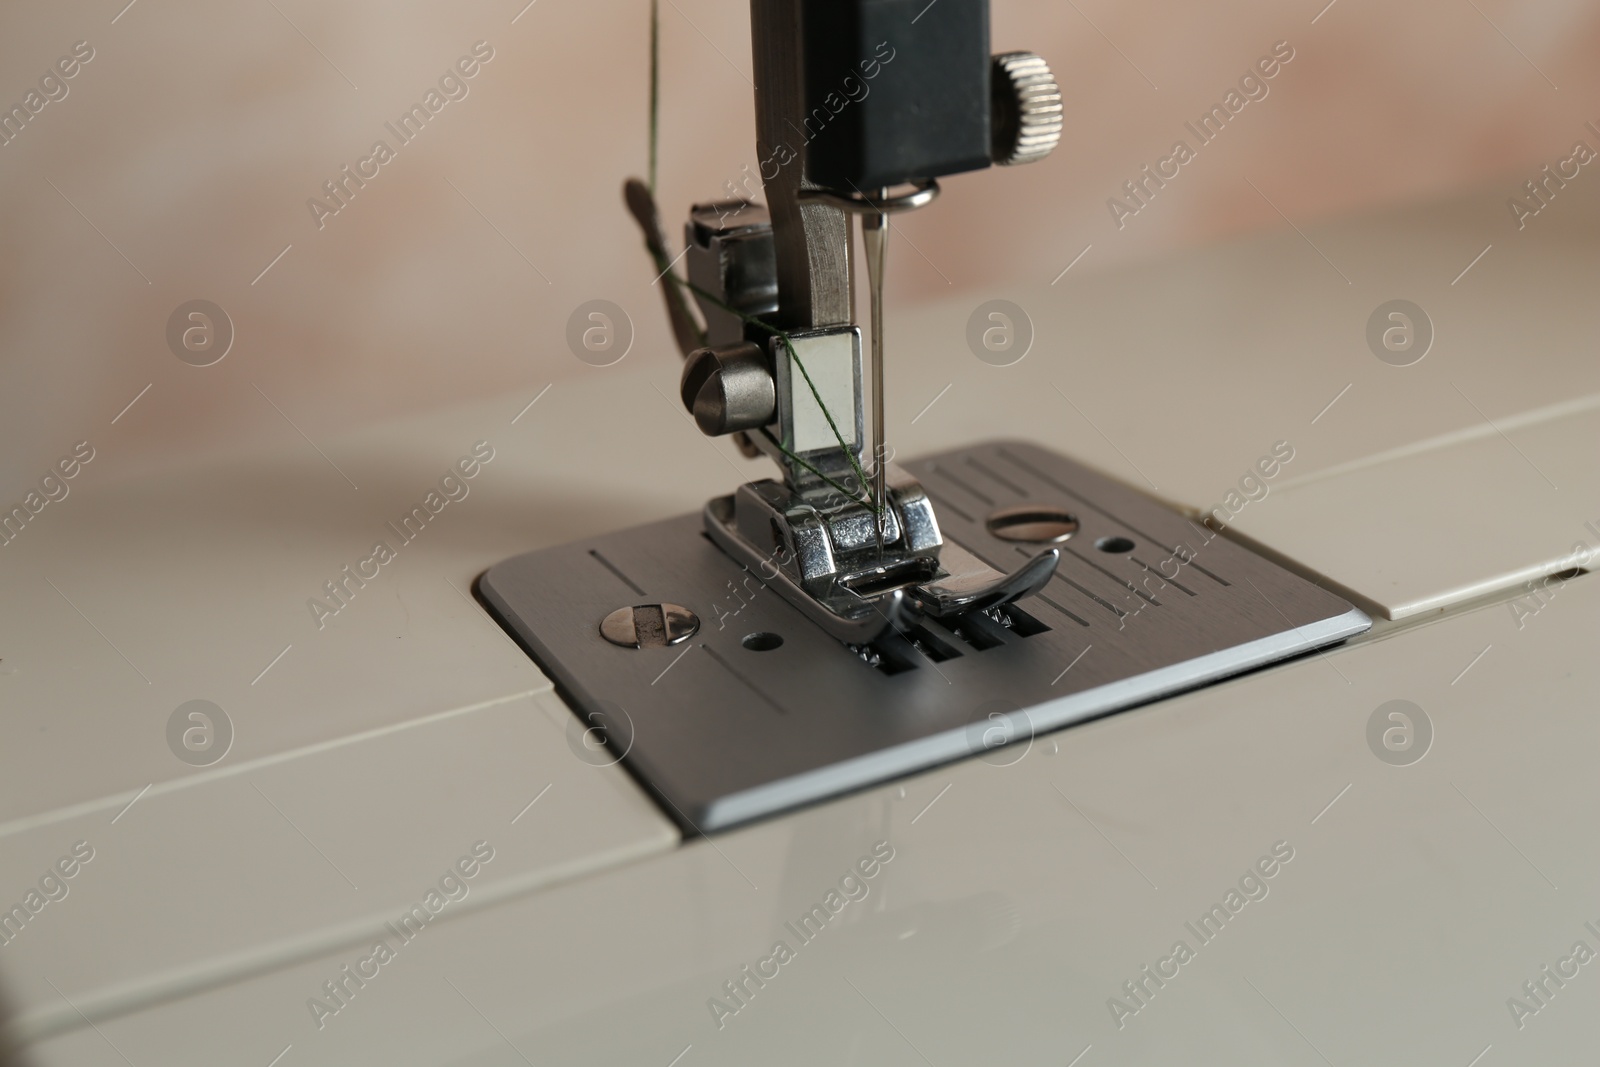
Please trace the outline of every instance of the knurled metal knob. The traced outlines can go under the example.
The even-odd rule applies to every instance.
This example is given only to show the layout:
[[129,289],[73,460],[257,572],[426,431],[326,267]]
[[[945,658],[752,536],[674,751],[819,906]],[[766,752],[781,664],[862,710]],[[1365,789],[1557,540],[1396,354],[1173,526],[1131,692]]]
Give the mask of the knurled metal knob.
[[1060,141],[1063,124],[1062,98],[1056,82],[1046,62],[1038,55],[1028,52],[1013,52],[992,56],[991,85],[991,160],[998,165],[1014,165],[1036,161],[1049,154]]

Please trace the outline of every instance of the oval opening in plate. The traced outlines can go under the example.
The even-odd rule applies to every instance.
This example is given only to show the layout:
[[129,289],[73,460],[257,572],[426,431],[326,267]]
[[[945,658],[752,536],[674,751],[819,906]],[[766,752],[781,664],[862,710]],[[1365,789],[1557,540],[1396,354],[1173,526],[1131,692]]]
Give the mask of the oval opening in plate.
[[1078,531],[1079,523],[1075,515],[1061,508],[1033,505],[1025,505],[1000,509],[992,513],[986,521],[987,530],[995,536],[1008,541],[1040,544],[1057,543],[1066,540]]

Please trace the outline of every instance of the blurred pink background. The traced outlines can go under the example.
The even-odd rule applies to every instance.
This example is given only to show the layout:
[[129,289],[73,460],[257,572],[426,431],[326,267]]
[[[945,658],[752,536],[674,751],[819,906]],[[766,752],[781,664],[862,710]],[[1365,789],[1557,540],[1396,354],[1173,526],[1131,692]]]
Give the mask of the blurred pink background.
[[[648,5],[643,0],[400,2],[101,0],[7,5],[0,17],[0,102],[17,102],[76,41],[88,40],[95,55],[0,153],[0,417],[8,444],[0,464],[0,496],[14,495],[76,440],[104,438],[113,416],[148,385],[133,414],[117,425],[117,464],[227,451],[290,432],[263,393],[314,440],[356,422],[488,394],[530,397],[547,383],[599,372],[571,357],[563,338],[568,314],[583,301],[605,297],[628,309],[638,335],[628,359],[675,361],[648,261],[619,197],[623,178],[646,171]],[[994,50],[1031,49],[1052,63],[1067,102],[1064,145],[1041,165],[950,178],[937,205],[903,219],[890,264],[890,301],[897,310],[962,292],[1045,285],[1090,244],[1076,271],[1099,272],[1247,230],[1297,224],[1472,187],[1515,191],[1600,120],[1600,10],[1575,0],[1472,0],[1156,3],[1151,0],[993,0]],[[714,198],[755,159],[747,6],[737,0],[663,0],[660,202],[674,238],[690,202]],[[1116,228],[1105,204],[1282,39],[1295,50],[1263,99],[1252,103],[1123,229]],[[480,39],[494,55],[424,130],[319,230],[306,203],[385,131]],[[194,297],[227,309],[237,337],[225,360],[201,369],[179,362],[164,341],[168,314]],[[1486,219],[1487,241],[1512,223]]]

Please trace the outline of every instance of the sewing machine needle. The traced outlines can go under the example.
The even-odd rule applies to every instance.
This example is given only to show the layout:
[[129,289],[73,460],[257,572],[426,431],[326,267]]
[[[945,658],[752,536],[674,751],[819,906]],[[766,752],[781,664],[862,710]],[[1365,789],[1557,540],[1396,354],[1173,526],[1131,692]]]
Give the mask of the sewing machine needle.
[[[866,212],[861,215],[862,235],[868,273],[871,309],[872,384],[873,400],[873,489],[877,545],[881,557],[884,539],[884,518],[886,503],[886,467],[883,330],[883,289],[889,228],[888,214],[881,212]],[[880,200],[887,198],[888,189],[878,191]]]

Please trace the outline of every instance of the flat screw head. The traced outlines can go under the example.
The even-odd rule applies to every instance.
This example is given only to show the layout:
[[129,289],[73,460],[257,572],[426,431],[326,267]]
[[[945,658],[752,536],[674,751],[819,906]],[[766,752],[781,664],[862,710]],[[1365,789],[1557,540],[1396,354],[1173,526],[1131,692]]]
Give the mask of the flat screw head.
[[698,632],[700,621],[694,613],[680,604],[663,603],[638,605],[620,608],[608,614],[600,624],[600,633],[608,641],[618,646],[630,648],[662,648],[683,642]]

